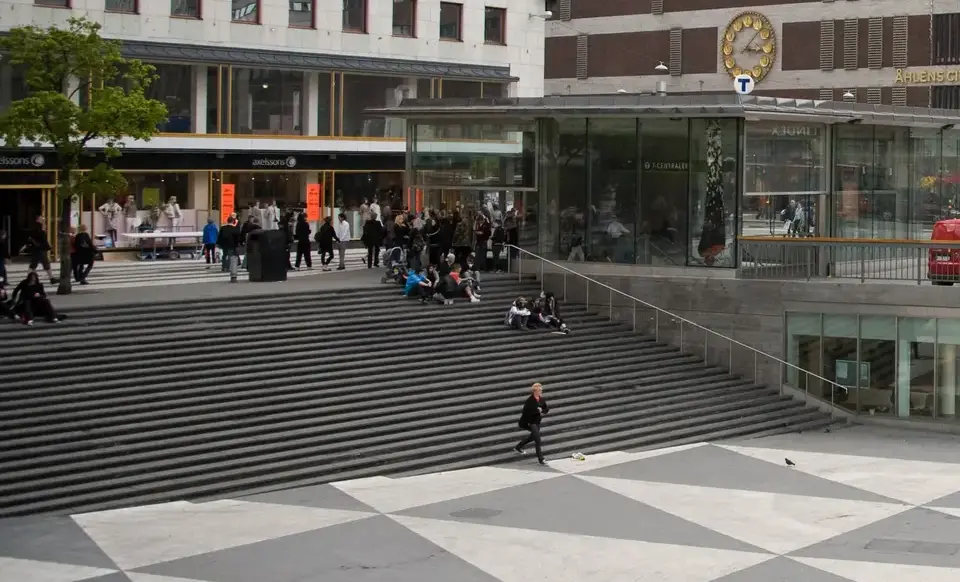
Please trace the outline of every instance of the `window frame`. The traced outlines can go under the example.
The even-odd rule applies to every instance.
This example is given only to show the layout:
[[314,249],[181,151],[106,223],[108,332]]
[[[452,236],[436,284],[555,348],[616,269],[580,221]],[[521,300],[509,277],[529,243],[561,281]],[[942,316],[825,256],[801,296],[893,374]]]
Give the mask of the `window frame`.
[[[455,42],[463,42],[463,3],[440,1],[440,19],[438,23],[439,31],[441,33],[438,38],[442,41]],[[456,7],[457,11],[457,33],[455,38],[444,36],[442,34],[443,28],[442,14],[445,6]]]
[[[932,18],[931,41],[932,65],[953,65],[960,64],[960,30],[956,30],[960,25],[960,13],[942,13],[934,14]],[[954,30],[957,34],[951,35]]]
[[65,5],[62,6],[53,4],[48,4],[44,3],[44,0],[33,0],[33,6],[36,7],[54,8],[59,9],[72,9],[73,0],[66,0]]
[[396,2],[393,4],[392,25],[392,34],[394,37],[405,38],[417,38],[417,23],[418,5],[417,0],[409,0],[410,11],[409,16],[411,24],[410,25],[411,30],[410,34],[401,34],[396,31],[397,26],[396,22],[397,6]]
[[[485,6],[484,11],[484,43],[489,45],[504,46],[507,44],[506,33],[506,29],[507,9],[502,7],[489,6]],[[490,11],[495,11],[500,15],[499,34],[499,40],[492,40],[487,37],[488,27],[487,29],[488,15]]]
[[369,4],[368,0],[360,0],[362,8],[362,18],[359,28],[347,28],[345,21],[348,13],[347,4],[350,0],[343,0],[341,4],[342,8],[341,31],[346,33],[361,34],[367,34],[369,27]]
[[107,8],[106,5],[110,0],[105,0],[104,9],[106,13],[117,14],[139,14],[140,4],[139,0],[133,0],[133,9],[129,11],[127,10],[120,10]]
[[233,10],[231,6],[231,24],[256,25],[262,25],[262,0],[252,0],[256,7],[255,12],[256,19],[252,21],[238,20],[234,18]]
[[311,17],[309,25],[291,24],[290,14],[294,11],[288,10],[288,27],[291,28],[305,30],[316,30],[317,26],[317,0],[302,0],[305,1],[309,1],[311,9],[310,12]]
[[170,17],[173,18],[178,18],[190,20],[201,20],[203,12],[203,0],[197,0],[197,7],[196,14],[192,15],[184,14],[175,14],[173,9],[175,0],[171,0]]

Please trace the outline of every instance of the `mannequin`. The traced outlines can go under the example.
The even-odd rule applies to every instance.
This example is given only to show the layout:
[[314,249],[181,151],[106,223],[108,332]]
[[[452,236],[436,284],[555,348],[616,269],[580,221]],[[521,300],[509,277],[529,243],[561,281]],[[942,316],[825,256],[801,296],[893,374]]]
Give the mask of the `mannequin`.
[[176,196],[170,196],[164,210],[165,214],[170,222],[171,231],[178,231],[182,220],[182,214]]
[[118,239],[118,231],[121,227],[122,209],[120,205],[116,203],[115,199],[111,197],[99,208],[99,212],[105,217],[106,231],[115,247]]

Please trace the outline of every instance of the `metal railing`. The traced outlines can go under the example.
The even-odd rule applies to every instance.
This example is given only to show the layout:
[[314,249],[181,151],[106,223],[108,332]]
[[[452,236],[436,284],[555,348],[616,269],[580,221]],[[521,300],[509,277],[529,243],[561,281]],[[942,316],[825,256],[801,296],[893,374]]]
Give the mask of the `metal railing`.
[[739,278],[764,279],[802,279],[831,278],[865,281],[902,281],[920,284],[927,282],[949,285],[960,281],[960,242],[823,238],[742,237],[738,238],[738,274]]
[[[602,295],[606,295],[607,305],[610,321],[615,321],[615,297],[625,300],[632,310],[632,328],[634,332],[648,333],[658,342],[673,343],[665,340],[670,330],[666,326],[677,325],[677,343],[681,352],[686,353],[685,348],[691,345],[691,332],[703,338],[702,350],[704,366],[708,367],[725,364],[730,374],[736,374],[735,361],[742,361],[735,357],[735,351],[739,350],[747,355],[747,366],[752,362],[752,375],[748,378],[756,384],[762,384],[759,373],[762,363],[778,367],[778,390],[782,397],[786,380],[792,376],[791,388],[803,392],[805,401],[808,405],[811,397],[830,405],[831,417],[838,412],[835,400],[838,395],[847,395],[850,389],[765,352],[649,303],[585,275],[519,247],[507,244],[507,272],[513,273],[515,263],[518,280],[522,280],[524,273],[524,257],[537,262],[538,267],[533,274],[537,276],[543,291],[545,275],[554,274],[562,275],[562,290],[560,297],[563,302],[568,302],[568,276],[586,282],[583,302],[588,309],[591,304],[590,286],[600,287]],[[725,357],[711,359],[711,348],[715,356],[725,344],[727,348]],[[819,389],[821,395],[811,394],[811,387]],[[648,312],[638,314],[638,307]],[[651,329],[644,329],[644,323],[648,323]],[[551,272],[546,271],[547,266],[551,268]]]

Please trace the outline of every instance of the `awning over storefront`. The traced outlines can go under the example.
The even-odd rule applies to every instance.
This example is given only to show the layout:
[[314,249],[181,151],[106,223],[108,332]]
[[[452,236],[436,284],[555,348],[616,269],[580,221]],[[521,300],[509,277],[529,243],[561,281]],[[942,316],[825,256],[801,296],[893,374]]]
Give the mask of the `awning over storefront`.
[[150,62],[164,62],[190,64],[224,64],[254,68],[277,68],[291,70],[336,71],[419,77],[441,77],[448,79],[505,81],[516,81],[516,77],[511,76],[509,67],[439,62],[435,61],[377,58],[336,54],[266,50],[262,49],[125,40],[122,47],[124,56]]
[[737,117],[752,120],[785,120],[825,123],[865,123],[875,125],[942,127],[960,124],[960,111],[950,110],[798,99],[713,94],[672,96],[632,94],[607,95],[556,95],[534,98],[444,99],[435,100],[421,99],[405,100],[399,107],[367,109],[368,115],[417,119],[455,118],[464,121],[481,118],[582,116],[685,117]]

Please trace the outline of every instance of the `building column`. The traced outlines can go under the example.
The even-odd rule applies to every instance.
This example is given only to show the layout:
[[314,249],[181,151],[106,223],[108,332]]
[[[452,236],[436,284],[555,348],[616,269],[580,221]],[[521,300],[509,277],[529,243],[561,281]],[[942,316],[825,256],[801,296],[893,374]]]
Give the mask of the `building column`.
[[192,67],[193,79],[192,87],[191,132],[197,134],[203,134],[207,133],[207,82],[208,78],[206,65],[197,65]]
[[319,119],[319,73],[313,72],[304,73],[304,83],[306,94],[303,100],[306,110],[302,116],[305,127],[302,135],[315,136],[319,135],[318,131]]
[[938,416],[954,416],[956,412],[957,382],[956,346],[951,344],[939,344],[939,358],[942,364],[938,379],[940,384],[937,388],[939,401],[937,410]]
[[898,342],[897,356],[898,360],[897,367],[897,379],[895,404],[897,416],[901,418],[908,418],[910,414],[911,363],[912,346],[910,341],[900,340]]
[[72,95],[71,101],[79,106],[81,97],[81,92],[77,90],[80,86],[80,82],[78,78],[71,76],[67,81],[67,85],[65,89],[67,95]]
[[207,218],[211,216],[209,189],[209,173],[205,171],[189,172],[188,185],[188,198],[186,208],[192,209],[195,213],[196,219],[196,229],[201,230],[206,223]]
[[908,128],[895,129],[893,148],[896,153],[895,170],[895,215],[893,219],[894,223],[892,233],[885,233],[880,235],[881,239],[889,237],[902,240],[913,238],[920,234],[912,232],[911,223],[914,213],[910,203],[913,197],[915,189],[911,187],[910,146],[910,137]]

